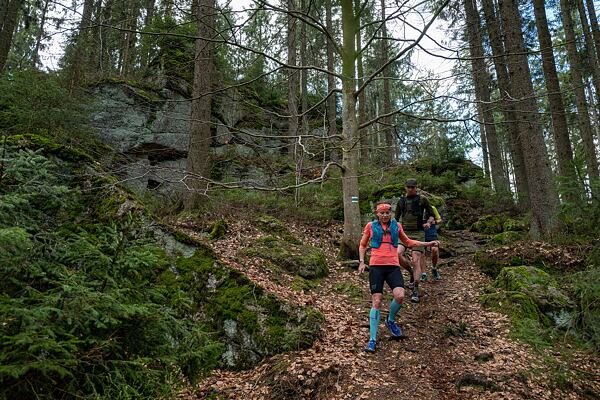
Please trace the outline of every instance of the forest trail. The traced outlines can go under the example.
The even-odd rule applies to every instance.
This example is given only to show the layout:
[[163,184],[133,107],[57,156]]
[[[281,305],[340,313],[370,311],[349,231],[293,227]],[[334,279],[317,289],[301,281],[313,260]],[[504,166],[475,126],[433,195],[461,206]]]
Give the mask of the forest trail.
[[[292,289],[294,278],[265,268],[260,260],[240,258],[236,251],[250,244],[251,239],[263,234],[246,221],[236,220],[230,224],[231,235],[212,244],[221,259],[242,272],[266,290],[289,302],[318,308],[325,318],[320,338],[307,350],[287,353],[268,358],[252,369],[243,371],[217,370],[196,385],[181,392],[179,399],[381,399],[406,398],[432,399],[515,399],[596,398],[594,393],[600,393],[597,361],[584,356],[571,361],[594,379],[583,387],[573,387],[568,391],[560,389],[555,385],[545,357],[520,342],[509,339],[510,322],[506,316],[483,309],[478,300],[490,281],[473,262],[473,253],[483,241],[477,234],[463,231],[443,232],[442,249],[450,250],[451,256],[440,261],[441,281],[422,284],[423,296],[419,304],[410,303],[407,297],[397,320],[407,338],[393,341],[383,323],[391,298],[389,288],[385,288],[381,322],[378,337],[378,351],[372,355],[362,351],[369,337],[368,315],[370,304],[367,273],[360,274],[336,261],[336,238],[341,232],[341,226],[309,226],[290,223],[291,232],[304,242],[324,248],[331,273],[311,290]],[[189,224],[186,231],[192,234],[193,230]]]

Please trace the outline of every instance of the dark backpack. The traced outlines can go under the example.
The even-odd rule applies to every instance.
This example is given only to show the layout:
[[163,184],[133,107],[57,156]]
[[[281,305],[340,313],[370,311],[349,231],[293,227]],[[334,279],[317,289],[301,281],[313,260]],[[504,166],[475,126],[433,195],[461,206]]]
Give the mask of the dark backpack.
[[[420,194],[416,194],[415,199],[412,203],[412,208],[411,213],[417,217],[421,216],[422,220],[421,199]],[[400,214],[395,216],[398,221],[401,216],[405,216],[407,211],[406,208],[406,197],[404,195],[400,197],[398,205],[398,209],[400,212]]]

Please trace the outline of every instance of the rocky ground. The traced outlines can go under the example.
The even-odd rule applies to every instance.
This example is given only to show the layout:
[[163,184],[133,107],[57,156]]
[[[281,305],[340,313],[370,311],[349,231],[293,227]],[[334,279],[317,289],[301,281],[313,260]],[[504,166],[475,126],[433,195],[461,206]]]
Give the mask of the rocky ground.
[[[442,281],[422,284],[424,294],[419,305],[406,301],[397,319],[406,336],[404,340],[392,340],[382,322],[379,329],[378,351],[374,354],[365,354],[363,349],[369,337],[368,316],[370,305],[366,273],[362,275],[336,261],[336,240],[340,237],[341,226],[320,226],[290,225],[291,232],[304,243],[320,247],[325,251],[330,271],[328,277],[316,282],[300,281],[296,278],[271,269],[258,259],[240,257],[238,250],[248,246],[255,237],[265,234],[241,218],[230,224],[229,234],[223,239],[211,242],[213,247],[222,260],[245,274],[264,289],[289,302],[318,308],[325,318],[321,336],[310,349],[278,355],[267,359],[252,369],[241,371],[218,370],[197,384],[180,393],[181,399],[384,399],[399,398],[438,399],[552,399],[600,398],[600,362],[591,355],[572,351],[567,359],[557,351],[534,352],[527,344],[509,339],[510,323],[506,316],[483,309],[478,299],[490,281],[473,263],[473,252],[484,243],[481,236],[461,231],[446,232],[441,239],[449,257],[441,260]],[[387,291],[382,312],[382,321],[391,298]],[[178,225],[193,234],[193,225],[179,221]]]

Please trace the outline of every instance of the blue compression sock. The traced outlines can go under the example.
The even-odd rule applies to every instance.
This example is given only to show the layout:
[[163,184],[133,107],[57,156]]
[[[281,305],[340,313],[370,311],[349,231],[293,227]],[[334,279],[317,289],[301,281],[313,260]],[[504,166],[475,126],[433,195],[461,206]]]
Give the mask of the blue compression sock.
[[389,313],[388,317],[388,321],[394,321],[397,314],[403,306],[402,303],[397,303],[395,299],[393,299],[390,305]]
[[375,309],[371,307],[370,314],[370,339],[372,340],[376,340],[377,332],[380,319],[380,310]]

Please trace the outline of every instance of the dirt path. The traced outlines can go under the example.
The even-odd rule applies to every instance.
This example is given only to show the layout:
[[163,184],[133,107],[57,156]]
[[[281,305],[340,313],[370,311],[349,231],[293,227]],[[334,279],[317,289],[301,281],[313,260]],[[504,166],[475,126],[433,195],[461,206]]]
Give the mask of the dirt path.
[[[406,302],[397,319],[408,339],[393,342],[382,322],[378,336],[378,352],[366,355],[362,350],[369,336],[368,315],[370,304],[366,273],[360,276],[353,270],[336,262],[335,237],[339,232],[328,227],[292,226],[293,233],[304,241],[323,248],[328,258],[331,273],[318,287],[307,291],[295,291],[290,288],[293,278],[266,270],[259,260],[241,260],[235,252],[261,233],[243,221],[237,221],[231,229],[235,234],[213,245],[225,262],[242,271],[266,290],[289,302],[317,307],[325,317],[321,337],[310,349],[271,357],[252,369],[245,371],[216,371],[197,385],[182,392],[179,397],[189,399],[390,399],[394,398],[435,399],[523,399],[586,398],[577,393],[600,393],[600,382],[590,382],[587,388],[571,388],[567,391],[557,389],[541,355],[533,353],[526,345],[509,339],[509,322],[505,316],[484,310],[477,300],[490,281],[472,262],[472,253],[481,239],[467,232],[449,232],[442,239],[446,247],[454,249],[454,256],[441,261],[442,282],[422,284],[424,295],[419,305]],[[386,315],[391,298],[387,289],[381,319]]]

